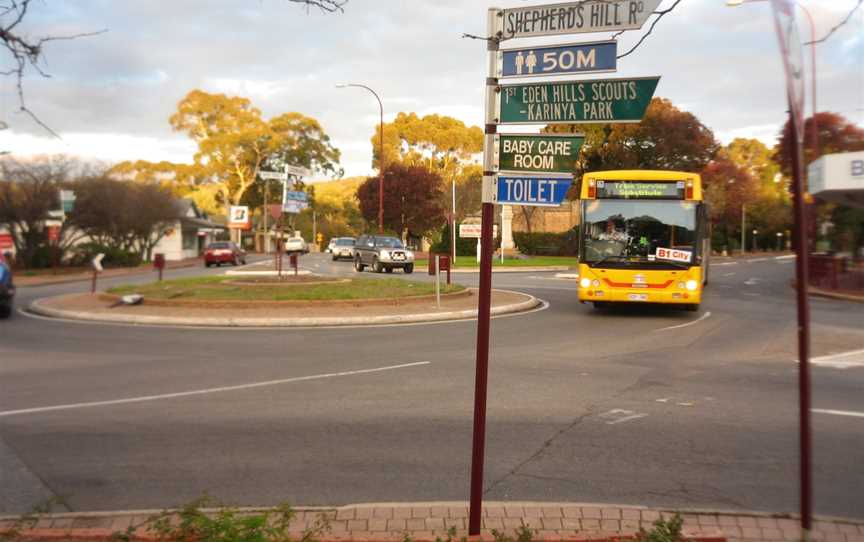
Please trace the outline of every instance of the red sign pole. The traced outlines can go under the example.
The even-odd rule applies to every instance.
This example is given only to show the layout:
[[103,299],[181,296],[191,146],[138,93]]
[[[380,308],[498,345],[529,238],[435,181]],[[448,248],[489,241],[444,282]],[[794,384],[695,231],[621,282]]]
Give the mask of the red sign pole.
[[807,216],[804,200],[804,187],[802,171],[801,148],[797,134],[802,127],[798,126],[794,113],[790,113],[790,120],[794,141],[792,157],[794,196],[794,212],[795,216],[793,234],[796,246],[796,278],[799,374],[799,435],[800,457],[800,509],[802,528],[809,533],[812,529],[812,442],[811,419],[811,384],[809,359],[810,353],[810,316],[808,292],[808,282],[809,278],[808,265],[809,250]]
[[[487,391],[489,356],[489,344],[491,316],[492,248],[492,239],[494,216],[494,203],[488,202],[484,196],[481,218],[480,253],[480,280],[479,285],[474,409],[468,535],[473,536],[480,535],[482,523],[482,504],[484,473]],[[489,72],[486,82],[488,103],[491,87],[497,87],[498,81],[493,70],[494,59],[499,48],[498,34],[496,30],[500,24],[500,10],[491,7],[487,13],[487,35],[491,38],[486,42],[489,59]],[[485,134],[496,134],[497,126],[489,111],[491,104],[486,103]],[[484,184],[488,178],[493,177],[493,157],[484,151]]]

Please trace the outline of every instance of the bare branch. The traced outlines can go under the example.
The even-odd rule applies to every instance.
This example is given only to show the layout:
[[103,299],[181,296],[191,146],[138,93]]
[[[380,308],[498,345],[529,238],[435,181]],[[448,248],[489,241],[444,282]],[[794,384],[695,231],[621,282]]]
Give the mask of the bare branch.
[[653,12],[658,16],[654,20],[646,33],[642,35],[636,44],[626,52],[616,57],[619,59],[628,56],[636,50],[652,32],[659,21],[666,15],[675,9],[679,5],[682,0],[676,0],[670,7],[664,10],[657,11]]
[[26,106],[24,95],[23,78],[28,67],[32,69],[39,75],[46,78],[51,76],[42,69],[39,63],[43,55],[43,47],[47,42],[63,40],[69,40],[97,35],[107,31],[90,32],[66,36],[47,36],[36,39],[29,38],[17,32],[16,28],[24,19],[27,14],[31,0],[11,0],[6,4],[0,6],[0,51],[5,50],[11,58],[13,66],[10,70],[0,71],[0,76],[14,76],[16,80],[16,87],[19,105],[18,112],[26,114],[40,126],[51,134],[59,139],[59,135],[38,118],[36,114]]
[[316,7],[325,12],[333,13],[334,12],[345,12],[343,7],[349,0],[287,0],[290,2],[304,4],[308,7]]
[[802,45],[807,45],[818,44],[827,41],[833,33],[848,22],[856,11],[864,2],[864,0],[858,0],[858,2],[850,11],[842,21],[831,29],[826,35],[819,39],[812,41],[806,42]]

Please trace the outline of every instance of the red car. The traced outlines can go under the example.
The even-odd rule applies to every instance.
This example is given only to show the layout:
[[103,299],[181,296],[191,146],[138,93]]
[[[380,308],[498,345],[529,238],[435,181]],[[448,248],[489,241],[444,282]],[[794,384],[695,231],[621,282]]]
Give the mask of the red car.
[[229,263],[233,265],[246,264],[246,255],[245,251],[232,242],[214,242],[207,246],[204,253],[205,266],[209,267],[212,265],[220,265],[224,263]]

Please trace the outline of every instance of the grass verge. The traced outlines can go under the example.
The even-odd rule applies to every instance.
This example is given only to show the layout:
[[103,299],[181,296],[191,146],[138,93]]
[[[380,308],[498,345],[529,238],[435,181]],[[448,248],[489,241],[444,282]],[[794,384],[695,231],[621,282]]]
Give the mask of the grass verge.
[[[499,257],[493,257],[493,267],[535,267],[558,266],[569,266],[574,267],[578,265],[578,257],[543,256],[533,256],[525,259],[509,258],[505,257],[503,265]],[[475,268],[479,266],[474,256],[457,256],[455,266],[461,268]],[[422,270],[428,268],[428,260],[422,259],[415,262],[415,268]]]
[[[415,282],[394,278],[378,279],[354,279],[350,281],[327,284],[272,286],[261,287],[232,284],[225,284],[226,281],[237,281],[239,277],[216,276],[169,280],[143,285],[125,285],[109,289],[108,293],[116,295],[139,294],[145,298],[158,299],[205,300],[216,301],[269,301],[316,300],[390,299],[435,294],[435,287],[433,283]],[[463,286],[453,284],[449,286],[442,285],[442,293],[450,293],[464,290]]]

